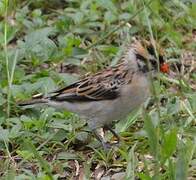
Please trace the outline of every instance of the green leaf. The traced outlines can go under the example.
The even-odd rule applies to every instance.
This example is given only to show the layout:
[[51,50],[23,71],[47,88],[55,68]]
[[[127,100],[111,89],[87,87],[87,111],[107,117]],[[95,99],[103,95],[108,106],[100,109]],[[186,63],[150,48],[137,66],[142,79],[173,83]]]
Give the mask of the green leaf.
[[163,154],[162,153],[163,161],[163,162],[171,156],[172,156],[172,155],[176,149],[177,141],[177,130],[176,128],[171,130],[170,131],[170,132],[164,135],[164,138],[162,146],[162,150]]
[[17,150],[16,153],[21,157],[27,160],[31,160],[34,156],[34,154],[33,153],[26,150]]
[[194,154],[196,149],[196,140],[193,141],[189,139],[187,139],[186,142],[183,142],[183,140],[181,140],[180,144],[179,144],[177,157],[175,179],[182,180],[183,180],[187,179],[188,175],[188,169],[192,159],[194,158]]
[[127,163],[126,176],[125,180],[126,178],[126,180],[135,179],[135,175],[136,163],[135,152],[134,154],[135,148],[137,143],[133,144],[135,145],[130,149],[128,156]]
[[153,124],[151,119],[149,115],[145,114],[145,117],[144,128],[147,134],[150,147],[151,151],[151,153],[155,156],[157,156],[158,150],[158,142],[157,131]]
[[68,138],[67,135],[67,131],[63,130],[64,129],[59,129],[52,138],[53,141],[60,142]]
[[179,97],[175,97],[171,98],[169,103],[167,107],[167,113],[171,115],[177,114],[180,110],[181,106],[180,108],[180,102]]
[[132,112],[131,113],[127,118],[128,119],[123,120],[118,122],[116,126],[117,132],[123,132],[127,130],[137,119],[138,117],[141,113],[141,109],[136,109],[138,110],[135,110]]
[[73,160],[80,159],[75,153],[63,152],[62,152],[57,155],[57,159],[66,160]]
[[191,107],[193,112],[196,112],[196,93],[192,94],[190,94],[189,99]]
[[58,74],[60,73],[56,74],[58,73],[54,73],[56,77],[57,75],[58,77],[58,79],[63,82],[63,85],[62,86],[71,84],[72,83],[78,80],[78,76],[72,75],[73,74],[63,73]]
[[30,140],[24,140],[24,143],[27,148],[28,146],[28,150],[32,153],[33,153],[36,158],[38,161],[40,165],[45,171],[48,175],[49,176],[49,180],[52,180],[53,179],[52,176],[51,170],[49,165],[43,158],[36,149],[35,147]]
[[0,106],[4,104],[6,101],[1,92],[0,94]]
[[53,114],[55,111],[55,109],[51,107],[49,107],[45,109],[41,115],[39,119],[43,121],[44,121],[48,120],[52,118]]
[[139,176],[141,180],[151,180],[153,179],[149,176],[143,173],[139,173]]
[[64,122],[58,121],[54,121],[56,122],[52,122],[47,126],[50,127],[57,129],[62,129],[66,131],[70,131],[72,128],[71,124],[67,124],[69,125],[62,123]]
[[18,125],[15,125],[11,128],[9,136],[11,138],[16,138],[21,136],[22,134],[22,130],[21,132],[22,126],[20,124],[16,124]]
[[111,23],[117,20],[117,16],[114,15],[111,11],[107,11],[104,16],[104,18],[107,23]]
[[131,14],[129,13],[122,13],[121,15],[120,13],[119,19],[122,20],[129,20],[131,18]]
[[169,167],[168,165],[169,179],[173,180],[171,179],[175,179],[175,169],[174,164],[170,158],[169,161]]
[[57,50],[56,44],[49,38],[50,35],[54,35],[55,33],[55,29],[50,27],[46,27],[48,28],[43,28],[32,32],[26,35],[25,37],[25,41],[22,45],[21,43],[21,49],[25,49],[26,57],[27,59],[31,58],[38,59],[42,62],[50,59],[55,51]]
[[75,13],[73,17],[73,19],[75,23],[75,24],[79,24],[82,23],[84,17],[83,13],[78,11],[78,12]]
[[56,89],[56,85],[54,81],[49,77],[45,77],[41,78],[37,79],[37,80],[34,84],[33,83],[31,87],[33,91],[37,91],[45,93],[51,92],[52,90]]
[[115,5],[112,1],[113,0],[96,0],[97,3],[104,8],[108,9],[107,10],[111,11],[116,14],[118,13],[118,11]]
[[[189,10],[189,14],[193,17],[191,18],[196,19],[196,12],[195,14],[196,10],[196,3],[192,3],[192,4]],[[195,25],[196,23],[194,19],[194,21]]]
[[76,56],[87,55],[87,51],[81,48],[75,47],[74,47],[72,52],[73,56]]
[[2,129],[0,126],[0,141],[8,141],[9,139],[9,130],[7,129]]
[[187,156],[186,153],[186,146],[185,144],[181,142],[180,144],[180,148],[178,153],[176,165],[176,171],[175,178],[178,180],[183,180],[187,179],[187,170],[188,166],[186,156]]

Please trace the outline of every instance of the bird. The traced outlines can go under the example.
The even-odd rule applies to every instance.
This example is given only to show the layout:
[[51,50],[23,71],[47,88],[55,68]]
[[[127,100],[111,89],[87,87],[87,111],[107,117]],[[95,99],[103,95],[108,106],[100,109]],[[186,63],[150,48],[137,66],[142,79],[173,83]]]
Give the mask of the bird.
[[120,139],[119,135],[112,129],[112,125],[113,121],[117,121],[127,117],[130,112],[139,107],[145,102],[150,95],[150,80],[149,76],[156,77],[157,72],[168,73],[169,71],[169,66],[165,61],[164,54],[161,48],[157,47],[155,42],[151,40],[141,40],[137,38],[133,38],[132,41],[125,46],[123,54],[115,66],[108,67],[94,74],[91,74],[69,85],[50,92],[46,95],[42,94],[37,94],[33,96],[31,100],[24,101],[17,103],[21,107],[27,107],[30,105],[43,105],[51,106],[55,108],[65,109],[71,112],[75,113],[84,118],[85,118],[90,129],[98,141],[100,141],[104,149],[107,149],[111,147],[111,143],[107,142],[99,133],[101,128],[104,128],[112,133],[119,143]]

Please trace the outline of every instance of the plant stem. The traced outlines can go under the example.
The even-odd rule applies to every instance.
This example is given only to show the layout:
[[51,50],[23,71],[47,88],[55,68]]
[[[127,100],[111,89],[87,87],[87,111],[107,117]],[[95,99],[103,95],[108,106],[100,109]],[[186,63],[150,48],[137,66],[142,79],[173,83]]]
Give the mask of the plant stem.
[[5,55],[6,67],[7,80],[8,84],[7,91],[7,107],[6,111],[7,113],[7,117],[11,116],[10,115],[10,99],[11,95],[10,90],[10,79],[9,64],[8,54],[7,45],[7,24],[8,8],[8,0],[4,0],[5,8],[4,24],[4,51]]
[[[156,130],[157,141],[156,142],[156,151],[154,152],[155,162],[155,170],[154,179],[156,180],[160,179],[159,174],[160,167],[159,156],[160,149],[159,144],[160,134],[160,130],[159,126]],[[144,1],[145,0],[142,0],[145,14],[146,14],[146,19],[150,35],[152,42],[153,40],[152,44],[155,51],[156,58],[158,62],[158,70],[159,72],[160,66],[159,61],[159,57],[156,46],[153,33],[151,23],[149,18],[147,14],[146,7],[147,6]],[[150,79],[152,90],[152,94],[154,98],[155,96],[155,105],[158,113],[159,121],[161,116],[160,112],[159,99],[156,89],[156,88],[153,81],[152,75],[150,73]],[[158,72],[157,78],[160,85],[160,76]]]

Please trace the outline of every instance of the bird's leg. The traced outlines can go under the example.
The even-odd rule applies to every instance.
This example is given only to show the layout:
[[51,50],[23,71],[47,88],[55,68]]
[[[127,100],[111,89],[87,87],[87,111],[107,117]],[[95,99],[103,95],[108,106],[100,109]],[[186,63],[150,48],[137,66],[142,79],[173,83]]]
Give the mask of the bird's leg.
[[96,139],[100,142],[101,142],[102,145],[105,150],[107,150],[111,148],[111,145],[105,140],[104,136],[102,136],[100,131],[99,130],[101,129],[97,129],[93,130],[93,132],[95,136]]
[[105,129],[109,130],[115,137],[117,140],[117,142],[113,144],[119,144],[120,140],[120,136],[108,125],[103,126],[105,127]]

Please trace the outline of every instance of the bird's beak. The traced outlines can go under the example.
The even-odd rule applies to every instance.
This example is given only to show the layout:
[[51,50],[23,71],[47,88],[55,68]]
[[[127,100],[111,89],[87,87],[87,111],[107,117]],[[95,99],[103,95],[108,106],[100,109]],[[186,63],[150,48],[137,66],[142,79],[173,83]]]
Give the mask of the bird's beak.
[[169,65],[166,63],[164,63],[160,65],[160,71],[163,73],[167,73],[168,74],[170,70]]

